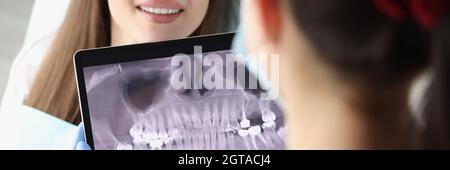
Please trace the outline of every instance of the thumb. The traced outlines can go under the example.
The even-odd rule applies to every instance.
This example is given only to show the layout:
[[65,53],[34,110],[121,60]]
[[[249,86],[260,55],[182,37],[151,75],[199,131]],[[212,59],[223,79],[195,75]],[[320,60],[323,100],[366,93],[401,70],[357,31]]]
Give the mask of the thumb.
[[91,150],[90,146],[88,145],[84,142],[78,142],[76,146],[76,150]]

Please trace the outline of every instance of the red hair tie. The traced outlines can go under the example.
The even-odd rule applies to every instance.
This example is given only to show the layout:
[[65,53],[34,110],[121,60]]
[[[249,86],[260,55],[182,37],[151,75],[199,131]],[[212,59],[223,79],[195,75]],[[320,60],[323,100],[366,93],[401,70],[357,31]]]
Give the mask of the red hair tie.
[[449,5],[448,0],[373,0],[375,7],[384,15],[385,15],[395,22],[400,22],[404,20],[409,16],[410,16],[424,29],[428,31],[432,29],[436,23],[440,18],[446,11],[445,10],[449,9]]

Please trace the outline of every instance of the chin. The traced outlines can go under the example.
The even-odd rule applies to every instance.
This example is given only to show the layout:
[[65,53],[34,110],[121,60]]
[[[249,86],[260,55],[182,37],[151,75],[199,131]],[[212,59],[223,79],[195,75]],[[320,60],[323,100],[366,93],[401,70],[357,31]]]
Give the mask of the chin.
[[138,43],[143,43],[154,42],[165,41],[170,40],[184,38],[189,36],[170,35],[162,33],[157,35],[152,35],[144,37],[138,37],[137,40]]

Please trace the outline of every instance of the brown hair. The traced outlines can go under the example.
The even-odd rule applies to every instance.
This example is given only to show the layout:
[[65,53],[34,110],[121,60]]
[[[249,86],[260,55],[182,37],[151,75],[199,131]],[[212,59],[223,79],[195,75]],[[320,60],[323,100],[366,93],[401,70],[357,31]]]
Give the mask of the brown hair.
[[340,1],[318,0],[289,0],[290,6],[297,25],[313,45],[321,60],[337,68],[341,72],[361,77],[370,84],[383,87],[408,80],[416,76],[427,67],[434,73],[433,78],[424,100],[423,118],[425,122],[420,147],[438,149],[450,149],[450,144],[450,90],[449,65],[450,51],[450,14],[447,10],[435,27],[428,32],[420,28],[417,22],[410,16],[404,22],[394,22],[385,16],[376,8],[372,1],[350,0]]
[[[35,79],[29,94],[24,102],[27,105],[46,112],[59,118],[75,124],[80,123],[81,119],[76,84],[72,59],[73,55],[77,50],[91,48],[106,46],[110,46],[110,14],[107,0],[76,0],[71,2],[64,21],[58,31],[51,47]],[[220,25],[218,17],[220,17],[220,8],[226,1],[211,0],[209,4],[209,8],[206,16],[203,22],[199,27],[191,36],[214,33],[219,29]]]

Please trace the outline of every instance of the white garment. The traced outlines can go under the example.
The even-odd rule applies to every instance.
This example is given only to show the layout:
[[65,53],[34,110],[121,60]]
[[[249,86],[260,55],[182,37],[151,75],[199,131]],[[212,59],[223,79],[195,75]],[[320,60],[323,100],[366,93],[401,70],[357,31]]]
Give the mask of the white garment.
[[23,105],[23,102],[29,92],[30,88],[53,38],[48,36],[24,48],[15,60],[12,65],[6,90],[4,94],[2,104],[0,108],[0,149],[73,149],[74,143],[76,136],[76,126],[50,115]]

